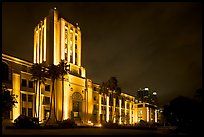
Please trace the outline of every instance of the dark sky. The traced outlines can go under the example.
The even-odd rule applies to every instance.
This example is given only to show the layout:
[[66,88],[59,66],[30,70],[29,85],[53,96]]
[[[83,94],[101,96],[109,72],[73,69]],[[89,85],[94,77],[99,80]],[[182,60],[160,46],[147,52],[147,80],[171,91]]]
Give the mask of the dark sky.
[[32,62],[33,52],[33,32],[34,28],[44,17],[48,15],[49,9],[56,7],[65,19],[74,23],[78,22],[82,32],[82,65],[86,68],[88,78],[92,79],[95,83],[100,83],[107,80],[112,76],[116,76],[119,82],[120,87],[127,93],[134,95],[137,90],[146,86],[153,90],[157,91],[161,105],[180,95],[191,96],[194,94],[195,90],[202,87],[202,28],[201,9],[202,7],[200,3],[110,3],[35,3],[21,3],[2,3],[2,51],[7,54],[21,58]]

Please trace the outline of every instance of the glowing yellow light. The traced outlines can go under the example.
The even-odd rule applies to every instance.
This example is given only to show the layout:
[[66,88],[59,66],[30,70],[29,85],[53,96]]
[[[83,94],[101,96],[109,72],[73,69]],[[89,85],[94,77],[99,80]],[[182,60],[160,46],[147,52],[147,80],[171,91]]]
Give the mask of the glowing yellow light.
[[106,120],[108,123],[109,119],[109,97],[107,95],[107,102],[106,111],[107,109],[106,116]]
[[149,122],[149,110],[147,106],[147,122]]
[[119,124],[121,124],[121,98],[119,101],[119,112],[120,116],[119,120]]

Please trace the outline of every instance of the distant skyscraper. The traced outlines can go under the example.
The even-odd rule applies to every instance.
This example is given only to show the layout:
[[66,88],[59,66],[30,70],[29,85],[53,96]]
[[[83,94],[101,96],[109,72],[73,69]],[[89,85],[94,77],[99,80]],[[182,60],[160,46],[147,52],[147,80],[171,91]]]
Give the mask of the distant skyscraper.
[[143,103],[144,102],[153,104],[157,104],[157,95],[156,91],[150,91],[148,87],[146,87],[142,89],[140,88],[136,93],[136,98],[139,100],[137,101]]

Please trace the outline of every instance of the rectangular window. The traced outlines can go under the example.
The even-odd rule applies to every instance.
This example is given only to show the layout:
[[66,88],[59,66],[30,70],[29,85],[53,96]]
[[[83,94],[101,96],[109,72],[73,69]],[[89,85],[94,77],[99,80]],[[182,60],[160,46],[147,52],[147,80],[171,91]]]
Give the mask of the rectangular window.
[[65,30],[65,35],[69,34],[68,33],[68,30],[66,28]]
[[142,114],[142,110],[138,111],[138,114],[141,115]]
[[22,107],[22,115],[25,115],[26,117],[26,108]]
[[70,55],[70,63],[73,63],[73,57],[74,56]]
[[139,104],[141,105],[138,105],[138,109],[139,108],[143,107],[143,104]]
[[50,97],[44,97],[43,105],[49,105],[50,103]]
[[22,101],[27,101],[26,96],[26,94],[22,94]]
[[29,81],[29,88],[33,88],[33,81]]
[[31,117],[33,116],[33,109],[32,108],[28,108],[28,116]]
[[67,53],[65,53],[65,60],[67,61],[68,60],[67,57]]
[[77,41],[77,36],[75,36],[75,40]]
[[26,79],[22,79],[21,83],[22,81],[21,85],[22,84],[23,87],[27,87],[27,80]]
[[33,102],[33,95],[28,95],[28,102]]
[[75,49],[77,49],[77,44],[75,44]]
[[45,91],[50,91],[50,85],[45,85]]

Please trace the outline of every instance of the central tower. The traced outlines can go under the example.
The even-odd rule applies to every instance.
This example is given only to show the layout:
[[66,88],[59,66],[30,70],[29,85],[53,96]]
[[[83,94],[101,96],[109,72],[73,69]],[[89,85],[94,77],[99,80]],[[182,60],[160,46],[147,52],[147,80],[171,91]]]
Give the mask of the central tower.
[[49,15],[35,27],[34,32],[34,57],[33,59],[34,63],[43,63],[41,62],[46,60],[47,64],[52,64],[56,65],[59,64],[60,60],[63,59],[67,61],[69,63],[80,67],[81,65],[81,32],[79,27],[68,22],[61,17],[59,16],[58,12],[55,7],[54,9],[49,10]]

